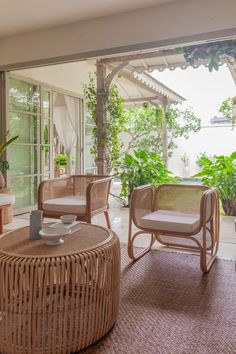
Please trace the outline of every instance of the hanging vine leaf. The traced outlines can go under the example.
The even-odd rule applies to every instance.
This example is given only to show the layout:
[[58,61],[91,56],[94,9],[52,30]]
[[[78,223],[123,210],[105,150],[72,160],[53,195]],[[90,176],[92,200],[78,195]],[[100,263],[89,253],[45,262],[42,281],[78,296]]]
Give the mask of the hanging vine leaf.
[[[116,171],[119,165],[119,161],[121,154],[121,148],[123,144],[119,139],[119,135],[124,129],[125,120],[126,118],[124,112],[123,100],[120,96],[116,85],[112,85],[109,89],[106,89],[106,96],[107,98],[105,107],[107,119],[106,124],[104,127],[104,137],[102,143],[105,148],[106,152],[105,154],[106,158],[107,168],[109,172],[113,169]],[[92,121],[96,125],[93,130],[93,145],[90,151],[96,158],[97,152],[97,137],[98,133],[97,124],[97,114],[96,110],[97,104],[96,75],[95,73],[89,75],[89,81],[87,85],[83,85],[83,89],[87,104],[88,109],[90,113]]]
[[229,40],[227,41],[223,41],[192,46],[188,46],[183,48],[184,56],[186,62],[193,66],[197,65],[200,60],[208,60],[209,63],[208,68],[211,73],[214,70],[218,71],[222,56],[227,56],[231,58],[236,59],[236,40]]

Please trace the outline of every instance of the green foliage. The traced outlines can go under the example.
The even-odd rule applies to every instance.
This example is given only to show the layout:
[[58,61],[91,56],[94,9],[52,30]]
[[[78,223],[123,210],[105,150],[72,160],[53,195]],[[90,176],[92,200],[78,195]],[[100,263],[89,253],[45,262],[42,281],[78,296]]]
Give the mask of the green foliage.
[[[10,144],[18,138],[18,135],[17,135],[15,136],[14,136],[8,140],[4,141],[5,142],[0,143],[0,156],[1,156]],[[6,137],[8,134],[7,132]]]
[[106,149],[107,163],[109,172],[112,168],[117,171],[119,165],[119,161],[121,154],[120,150],[123,144],[119,139],[119,134],[124,130],[125,118],[124,112],[123,99],[119,95],[117,87],[114,84],[109,90],[107,106],[107,112],[108,112],[107,116],[106,135],[104,143]]
[[0,171],[2,174],[6,172],[9,168],[9,165],[8,161],[4,160],[0,160]]
[[232,96],[234,97],[230,97],[224,101],[222,103],[219,110],[223,115],[225,117],[228,119],[229,119],[232,124],[232,129],[236,121],[236,96]]
[[[9,145],[15,141],[18,137],[18,135],[16,135],[7,140],[0,143],[0,156],[3,155],[3,154]],[[9,164],[7,160],[0,160],[0,171],[2,174],[9,170]],[[5,136],[7,138],[9,134],[8,131]]]
[[[119,133],[124,130],[125,117],[124,113],[123,100],[119,95],[116,85],[112,85],[109,89],[107,88],[105,93],[106,97],[106,103],[105,108],[107,120],[102,133],[103,136],[102,143],[105,148],[106,160],[109,172],[113,167],[116,171],[119,165],[120,154],[120,150],[123,144],[121,142],[118,137]],[[90,74],[88,84],[83,86],[85,97],[87,101],[87,105],[92,121],[96,126],[93,130],[93,147],[91,148],[91,152],[96,158],[97,152],[98,134],[97,125],[97,117],[96,113],[97,103],[96,78],[96,74]]]
[[162,130],[164,117],[164,113],[162,108],[153,106],[153,105],[145,103],[142,107],[129,108],[126,113],[125,131],[129,133],[131,137],[131,140],[128,145],[127,152],[131,149],[141,150],[145,150],[149,152],[157,152],[161,153],[162,147]]
[[207,158],[211,160],[211,159],[207,154],[206,152],[201,152],[203,153],[199,153],[198,157],[197,155],[196,163],[199,167],[203,167],[204,165],[204,163],[205,159],[203,158]]
[[161,154],[162,150],[163,137],[162,132],[163,122],[166,118],[168,133],[168,155],[171,156],[176,146],[175,140],[180,137],[188,138],[190,133],[199,131],[201,121],[190,109],[182,110],[178,108],[170,108],[164,116],[163,109],[146,103],[142,106],[128,109],[126,115],[125,131],[131,135],[131,140],[126,151],[128,152],[132,149],[141,150],[145,150],[149,152],[155,152]]
[[201,127],[201,120],[194,113],[191,109],[182,110],[178,108],[171,108],[167,111],[166,116],[168,131],[168,137],[169,145],[168,143],[169,156],[172,156],[173,150],[178,147],[174,141],[178,138],[183,137],[188,140],[190,133],[198,132]]
[[178,182],[181,180],[178,178],[173,176],[171,171],[170,171],[165,167],[162,159],[159,154],[153,153],[149,153],[143,150],[139,151],[134,151],[134,156],[126,153],[122,161],[120,177],[122,186],[121,197],[129,197],[132,190],[136,187],[150,183],[156,184],[156,186],[160,185],[164,183]]
[[202,171],[193,177],[201,177],[202,183],[209,186],[214,187],[218,190],[224,212],[228,215],[236,215],[236,151],[229,156],[225,156],[221,155],[219,156],[215,156],[211,159],[206,156],[202,156],[199,160]]
[[54,159],[57,165],[62,166],[66,166],[67,164],[67,156],[63,154],[59,154],[57,155],[56,155]]
[[209,62],[208,68],[211,73],[214,70],[218,71],[220,61],[223,55],[226,55],[231,58],[236,59],[236,40],[226,40],[228,41],[223,41],[211,43],[189,46],[183,48],[184,54],[185,59],[187,63],[194,67],[198,62],[200,60],[208,60]]

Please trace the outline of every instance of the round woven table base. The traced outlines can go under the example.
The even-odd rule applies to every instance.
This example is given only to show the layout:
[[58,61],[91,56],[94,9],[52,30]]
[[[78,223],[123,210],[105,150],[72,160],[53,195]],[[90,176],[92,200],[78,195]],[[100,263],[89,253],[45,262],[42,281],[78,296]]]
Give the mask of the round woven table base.
[[117,316],[119,299],[120,257],[120,247],[118,237],[114,233],[106,243],[96,248],[68,256],[45,258],[16,257],[0,253],[0,354],[43,354],[67,354],[83,349],[99,339],[111,329],[115,322]]

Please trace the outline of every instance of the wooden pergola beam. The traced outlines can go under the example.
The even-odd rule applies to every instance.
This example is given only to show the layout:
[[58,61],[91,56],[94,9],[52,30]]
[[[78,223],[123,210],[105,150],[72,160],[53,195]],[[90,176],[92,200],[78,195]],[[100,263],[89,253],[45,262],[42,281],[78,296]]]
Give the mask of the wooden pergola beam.
[[130,54],[119,56],[106,58],[99,60],[103,63],[106,64],[110,63],[125,62],[133,60],[144,59],[160,57],[166,56],[170,56],[184,53],[180,50],[179,49],[177,53],[175,49],[169,49],[167,50],[162,50],[145,53],[142,53]]
[[114,68],[112,70],[107,76],[105,82],[105,83],[108,89],[110,87],[113,79],[115,78],[116,74],[117,74],[123,69],[125,69],[123,68],[129,64],[129,62],[127,61],[123,62],[121,64]]
[[160,101],[160,96],[149,96],[147,97],[141,97],[126,99],[123,101],[126,103],[130,103],[135,102],[133,103],[138,102],[136,103],[141,102],[148,102],[157,100]]

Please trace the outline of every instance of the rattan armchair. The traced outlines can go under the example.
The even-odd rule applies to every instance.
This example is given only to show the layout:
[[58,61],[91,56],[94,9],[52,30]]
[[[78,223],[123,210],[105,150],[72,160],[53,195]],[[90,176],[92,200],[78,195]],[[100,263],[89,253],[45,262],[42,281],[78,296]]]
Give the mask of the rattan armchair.
[[57,218],[64,214],[73,214],[77,216],[77,220],[84,221],[90,223],[93,216],[100,213],[104,213],[108,228],[112,228],[111,227],[108,211],[108,199],[112,177],[109,176],[73,175],[68,177],[45,180],[40,183],[38,191],[38,209],[43,211],[43,216],[51,218]]
[[[149,251],[156,240],[167,246],[176,247],[198,252],[200,255],[200,267],[203,272],[207,272],[212,265],[216,257],[219,241],[219,200],[217,191],[206,186],[192,185],[185,185],[165,184],[156,188],[152,185],[142,186],[134,189],[131,196],[130,205],[129,233],[128,238],[128,253],[130,258],[137,260]],[[134,249],[134,241],[140,234],[150,234],[150,243],[148,247],[135,254]],[[136,233],[132,233],[133,224],[139,229]]]

